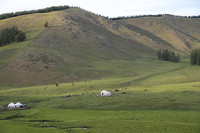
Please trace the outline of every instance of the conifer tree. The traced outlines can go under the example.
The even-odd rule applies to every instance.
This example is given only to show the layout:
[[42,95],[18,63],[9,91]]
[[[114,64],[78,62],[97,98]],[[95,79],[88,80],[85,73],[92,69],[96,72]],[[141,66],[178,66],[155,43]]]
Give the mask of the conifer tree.
[[48,27],[48,22],[46,21],[44,25],[44,27]]
[[194,65],[200,65],[200,48],[198,49],[194,49],[191,53],[191,64]]

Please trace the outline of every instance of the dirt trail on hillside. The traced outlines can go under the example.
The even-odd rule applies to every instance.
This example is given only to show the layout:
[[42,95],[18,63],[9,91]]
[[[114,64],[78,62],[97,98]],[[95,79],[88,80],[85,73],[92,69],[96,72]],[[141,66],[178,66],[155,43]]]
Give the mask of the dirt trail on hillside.
[[153,77],[156,76],[163,74],[164,74],[168,73],[173,72],[184,69],[185,67],[186,69],[186,65],[183,66],[169,71],[158,73],[152,74],[138,78],[128,82],[126,82],[120,85],[119,87],[125,87],[129,86],[134,83],[134,85],[138,86],[139,84],[140,86],[141,82],[145,80]]

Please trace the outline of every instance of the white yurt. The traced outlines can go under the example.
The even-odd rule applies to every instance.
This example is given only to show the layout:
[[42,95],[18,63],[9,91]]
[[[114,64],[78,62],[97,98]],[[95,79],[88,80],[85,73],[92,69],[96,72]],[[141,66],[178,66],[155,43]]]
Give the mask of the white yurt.
[[12,101],[8,106],[8,108],[15,108],[15,105]]
[[16,108],[20,108],[21,105],[23,105],[19,102],[18,101],[15,105]]
[[107,96],[111,96],[111,92],[104,90],[102,91],[100,92],[102,93],[100,93],[102,97]]

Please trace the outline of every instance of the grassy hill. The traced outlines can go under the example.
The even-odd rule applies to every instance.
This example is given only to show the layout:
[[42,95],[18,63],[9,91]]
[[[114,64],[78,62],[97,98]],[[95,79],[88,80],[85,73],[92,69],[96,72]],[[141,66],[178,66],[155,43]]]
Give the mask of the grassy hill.
[[[135,41],[128,40],[118,35],[114,34],[102,26],[101,22],[105,21],[106,22],[113,23],[105,19],[85,11],[78,9],[68,9],[68,10],[39,14],[34,14],[16,17],[4,20],[1,21],[1,28],[9,26],[16,25],[22,30],[26,32],[28,37],[27,41],[22,43],[14,44],[0,48],[2,49],[1,55],[6,55],[7,60],[3,58],[4,61],[1,65],[1,84],[10,85],[8,84],[17,85],[28,85],[43,84],[55,82],[63,82],[83,79],[98,78],[105,76],[99,73],[105,72],[107,70],[102,70],[102,72],[98,72],[93,64],[98,60],[121,59],[125,59],[132,60],[137,57],[143,56],[143,53],[153,53],[153,50]],[[44,28],[43,25],[47,20],[49,24],[49,28]],[[8,70],[11,74],[7,75]]]
[[[0,68],[1,66],[0,75],[1,86],[18,86],[41,85],[47,84],[77,81],[95,79],[130,76],[134,75],[135,71],[131,73],[125,68],[134,61],[144,58],[150,59],[151,61],[155,59],[156,50],[167,48],[179,53],[183,56],[187,57],[191,49],[199,46],[199,33],[199,18],[183,18],[179,17],[165,16],[158,18],[138,18],[114,21],[77,8],[71,8],[66,10],[43,13],[24,15],[8,19],[0,20],[0,30],[6,27],[17,26],[27,34],[27,41],[20,43],[16,43],[0,48],[0,55],[1,57]],[[45,29],[43,25],[48,20],[49,26]]]
[[146,45],[153,47],[153,48],[158,47],[158,48],[162,46],[163,45],[179,52],[187,54],[194,48],[200,46],[200,42],[199,33],[200,35],[199,26],[199,18],[193,19],[195,18],[188,18],[180,17],[169,15],[165,15],[161,17],[147,17],[128,19],[119,20],[115,21],[131,29],[141,36],[147,37],[150,40],[154,42]]

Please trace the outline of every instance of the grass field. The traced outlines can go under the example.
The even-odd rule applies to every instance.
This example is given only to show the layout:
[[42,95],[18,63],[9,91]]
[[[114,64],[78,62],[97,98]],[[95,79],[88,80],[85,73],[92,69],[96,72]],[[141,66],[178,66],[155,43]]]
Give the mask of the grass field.
[[[96,63],[96,69],[106,69],[114,73],[113,75],[122,75],[117,77],[112,76],[96,80],[90,80],[80,82],[68,83],[61,83],[56,88],[53,84],[49,85],[18,88],[6,88],[1,87],[0,94],[0,105],[6,107],[9,102],[21,102],[27,104],[30,108],[23,110],[8,110],[6,109],[0,112],[0,129],[3,133],[34,132],[108,132],[131,132],[148,132],[156,133],[160,132],[179,133],[196,133],[200,132],[200,86],[199,67],[194,66],[190,66],[187,60],[180,63],[169,63],[162,61],[143,59],[144,60],[126,61],[119,61],[115,60],[108,62],[105,64],[102,62]],[[109,91],[113,89],[119,89],[118,93],[114,91],[111,97],[101,97],[96,95],[105,89]],[[133,75],[128,74],[132,69]],[[70,97],[64,97],[62,96],[73,95]],[[124,94],[121,92],[127,92]],[[110,65],[115,64],[116,66]]]
[[[98,132],[96,133],[105,132],[107,133],[112,132],[153,132],[151,133],[158,132],[173,132],[182,133],[195,132],[199,132],[199,122],[200,122],[199,118],[200,114],[196,111],[165,111],[161,110],[157,111],[136,111],[102,110],[92,110],[62,109],[48,109],[40,108],[31,110],[22,111],[16,116],[18,117],[11,120],[5,120],[0,122],[2,126],[1,127],[1,131],[8,132],[62,132]],[[10,114],[15,114],[13,110]]]

